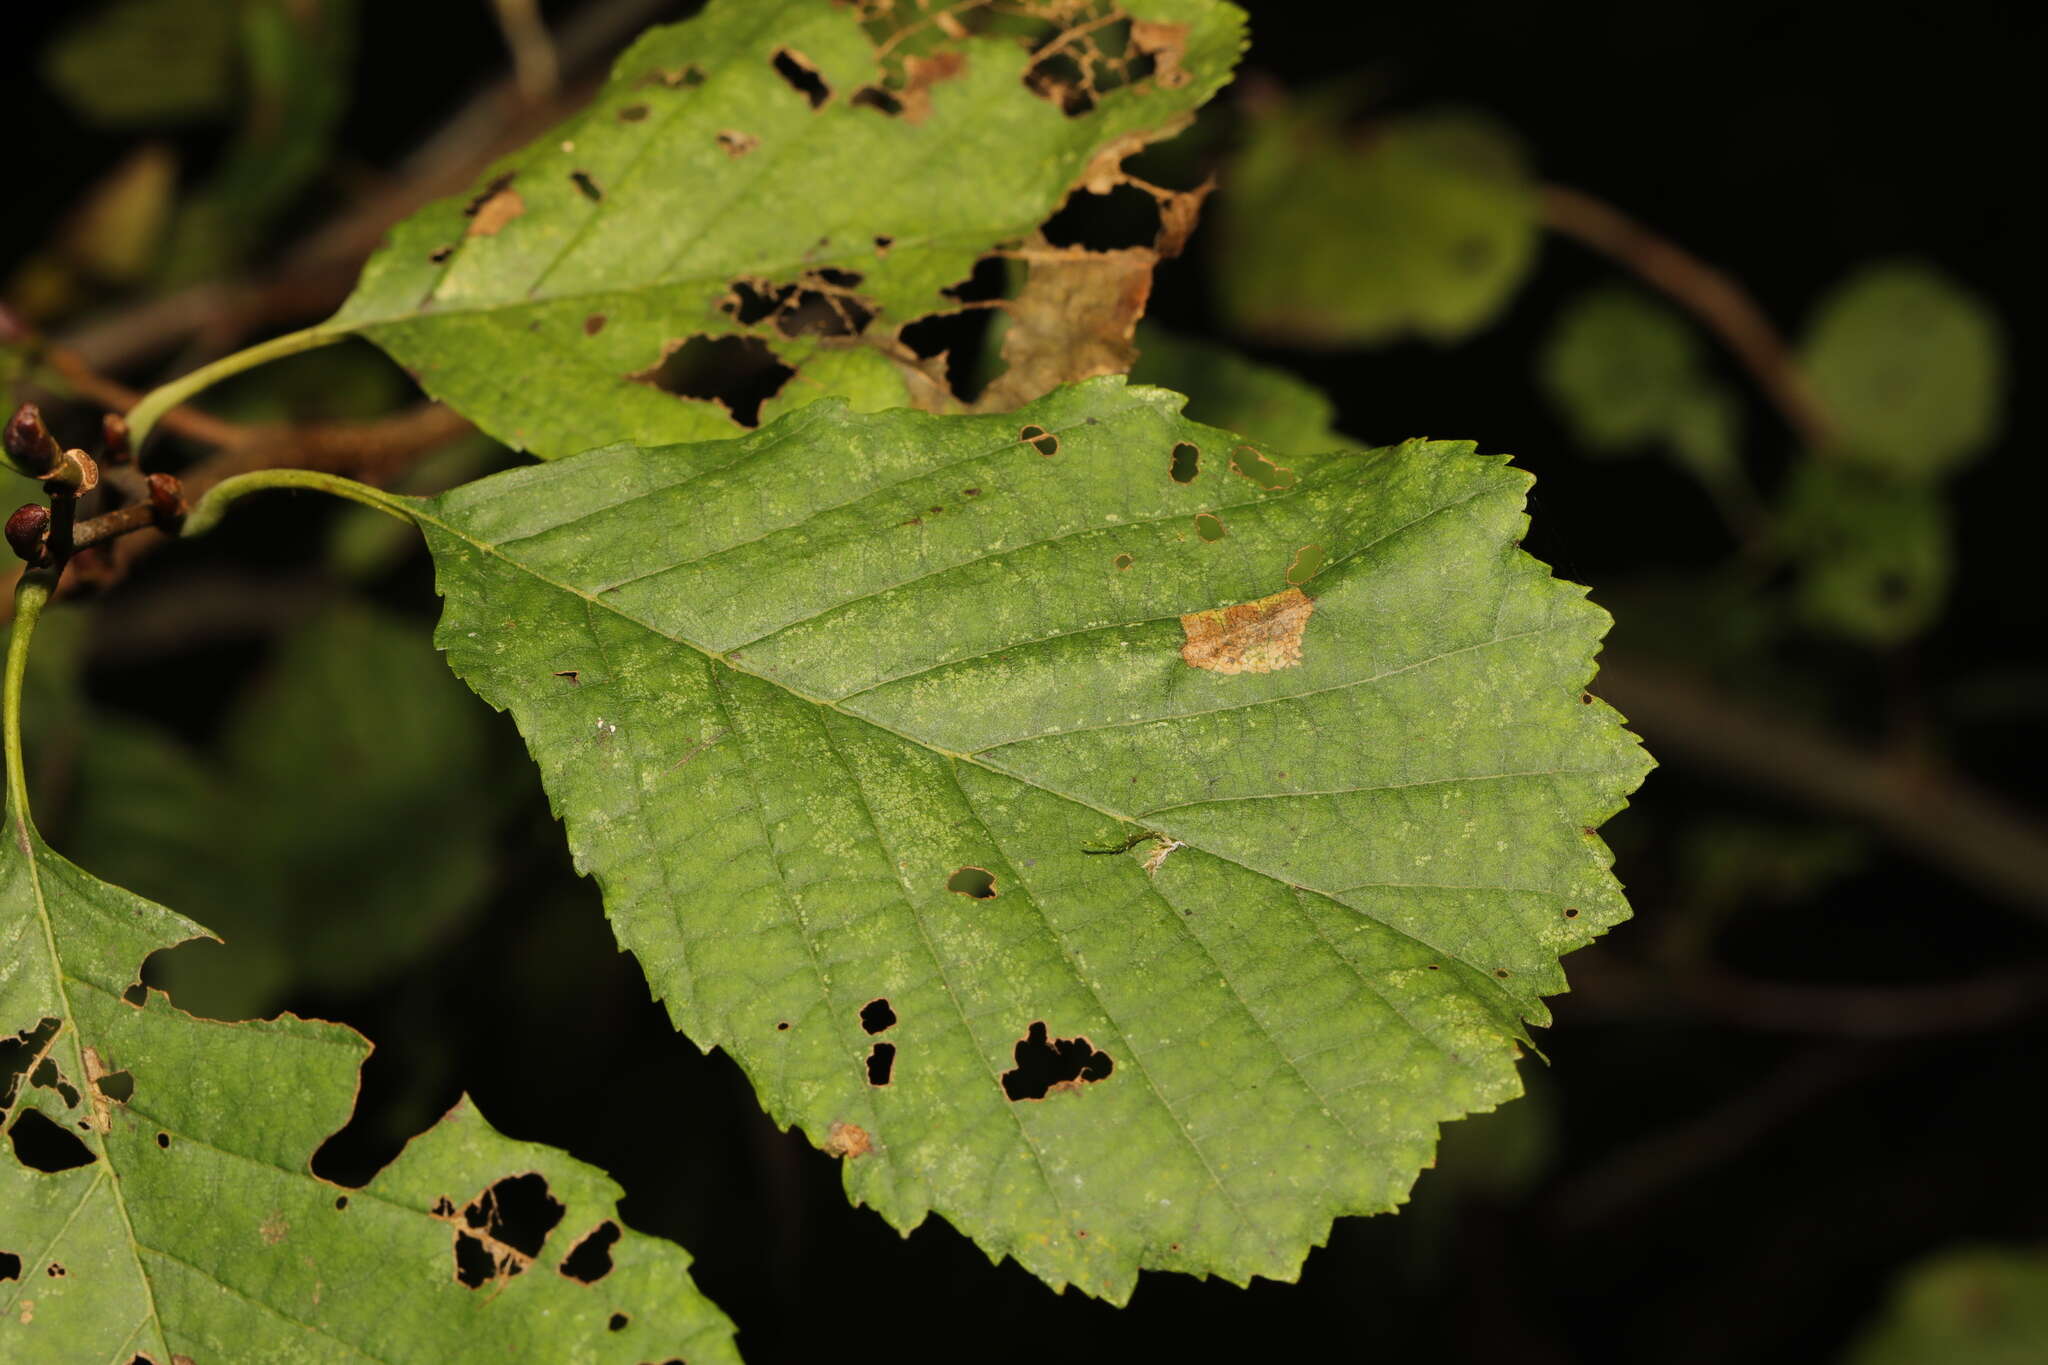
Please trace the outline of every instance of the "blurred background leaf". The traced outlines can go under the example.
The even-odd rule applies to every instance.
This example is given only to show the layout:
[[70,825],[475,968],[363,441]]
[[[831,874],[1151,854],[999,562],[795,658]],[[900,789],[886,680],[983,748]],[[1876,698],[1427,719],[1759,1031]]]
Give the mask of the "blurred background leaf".
[[1987,306],[1938,269],[1921,262],[1890,262],[1866,266],[1835,289],[1821,304],[1803,348],[1802,359],[1836,424],[1841,456],[1899,480],[1939,478],[1980,454],[1999,431],[2004,383],[2002,330]]
[[2032,1365],[2048,1358],[2048,1251],[1986,1248],[1955,1249],[1929,1258],[1902,1275],[1879,1322],[1848,1356],[1848,1365]]
[[1519,141],[1491,118],[1460,110],[1391,115],[1350,126],[1348,94],[1338,90],[1267,109],[1245,131],[1243,144],[1224,170],[1231,191],[1219,203],[1216,288],[1224,317],[1245,333],[1307,346],[1344,347],[1386,342],[1412,332],[1440,342],[1454,341],[1493,320],[1514,293],[1534,260],[1539,233],[1533,187]]

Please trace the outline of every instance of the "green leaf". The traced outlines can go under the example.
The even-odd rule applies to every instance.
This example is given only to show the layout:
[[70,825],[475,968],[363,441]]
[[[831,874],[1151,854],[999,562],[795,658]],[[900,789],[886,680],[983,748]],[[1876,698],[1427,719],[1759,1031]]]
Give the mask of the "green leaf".
[[[1081,182],[1113,179],[1122,156],[1176,128],[1227,79],[1244,42],[1241,13],[1209,0],[948,7],[967,36],[953,38],[919,10],[802,0],[715,0],[694,20],[651,31],[623,56],[588,111],[492,169],[474,193],[426,208],[398,228],[326,331],[359,330],[416,372],[423,386],[506,443],[552,457],[623,439],[652,443],[734,434],[735,416],[772,391],[767,413],[836,393],[865,408],[950,402],[941,379],[900,340],[904,324],[963,306],[946,292],[992,250],[1024,241]],[[1079,57],[1094,71],[1092,93],[1075,86]],[[1026,41],[1050,45],[1035,59]]]
[[1260,363],[1231,348],[1145,324],[1138,331],[1139,360],[1130,373],[1131,382],[1168,388],[1189,395],[1187,415],[1194,420],[1257,438],[1276,452],[1317,452],[1348,444],[1346,438],[1335,429],[1336,406],[1322,391],[1285,369]]
[[1504,308],[1533,263],[1539,235],[1535,190],[1520,147],[1503,127],[1476,114],[1442,111],[1378,119],[1360,134],[1345,129],[1341,102],[1327,97],[1269,111],[1254,122],[1220,195],[1216,276],[1220,303],[1234,326],[1261,337],[1306,346],[1343,347],[1384,343],[1411,332],[1441,343],[1457,340],[1487,324]]
[[1852,1365],[2032,1365],[2048,1357],[2048,1250],[1982,1248],[1953,1249],[1929,1258],[1902,1276],[1880,1321],[1847,1357]]
[[2001,428],[2005,364],[2002,334],[1996,316],[1985,303],[1934,267],[1917,262],[1894,262],[1865,268],[1837,289],[1821,307],[1803,349],[1804,366],[1835,426],[1839,455],[1895,478],[1937,478],[1981,453]]
[[225,114],[234,97],[241,4],[230,0],[117,0],[62,33],[43,54],[44,75],[50,86],[77,110],[100,124],[117,127],[203,119]]
[[[18,1273],[0,1285],[0,1357],[16,1363],[188,1358],[207,1361],[364,1359],[735,1360],[728,1321],[693,1288],[679,1247],[619,1227],[618,1188],[599,1172],[556,1151],[498,1136],[465,1100],[363,1189],[344,1189],[311,1174],[312,1152],[347,1120],[366,1042],[347,1028],[289,1017],[234,1025],[193,1018],[137,982],[145,956],[207,932],[192,921],[92,877],[52,851],[28,821],[13,780],[0,863],[0,1103],[13,1155],[0,1159],[0,1249],[18,1260]],[[608,1242],[608,1272],[587,1282],[571,1272],[595,1273],[597,1246]]]
[[1887,646],[1903,642],[1932,625],[1945,603],[1953,570],[1953,540],[1947,503],[1936,486],[1896,483],[1839,460],[1809,459],[1799,467],[1786,491],[1780,529],[1786,547],[1799,563],[1798,606],[1806,621],[1820,630],[1867,644]]
[[1141,1267],[1289,1279],[1336,1215],[1394,1208],[1430,1155],[1439,1122],[1513,1097],[1518,1040],[1564,981],[1556,959],[1628,914],[1593,827],[1621,806],[1648,763],[1608,708],[1582,692],[1607,617],[1519,550],[1527,475],[1451,442],[1268,461],[1231,434],[1184,420],[1179,396],[1110,379],[1067,388],[1010,416],[858,415],[838,401],[811,405],[742,440],[652,449],[623,446],[503,473],[417,504],[446,601],[438,638],[460,676],[520,722],[582,867],[681,1030],[741,1061],[772,1115],[843,1158],[848,1192],[906,1229],[933,1211],[1052,1283],[1122,1301]]

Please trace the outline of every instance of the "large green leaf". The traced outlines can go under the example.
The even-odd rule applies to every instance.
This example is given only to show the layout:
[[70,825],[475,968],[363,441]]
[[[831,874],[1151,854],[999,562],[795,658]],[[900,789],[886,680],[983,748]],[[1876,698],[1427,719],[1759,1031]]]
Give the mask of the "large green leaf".
[[945,290],[966,280],[980,256],[1026,239],[1080,182],[1112,177],[1122,155],[1173,129],[1225,82],[1243,44],[1242,15],[1213,0],[948,5],[942,18],[906,3],[853,6],[825,0],[715,0],[694,20],[651,31],[623,56],[588,111],[487,172],[476,193],[427,208],[398,228],[326,331],[361,331],[415,371],[426,388],[508,443],[551,457],[622,439],[653,443],[733,434],[733,386],[759,393],[794,368],[767,411],[838,393],[867,408],[946,401],[944,390],[898,335],[906,323],[964,306]]
[[601,880],[615,927],[684,1032],[741,1060],[771,1113],[844,1158],[848,1190],[906,1229],[932,1210],[1051,1282],[1122,1300],[1142,1267],[1290,1278],[1335,1215],[1393,1208],[1430,1157],[1439,1122],[1514,1096],[1518,1039],[1564,982],[1557,959],[1628,913],[1593,827],[1622,805],[1647,760],[1585,686],[1607,617],[1517,549],[1528,477],[1463,445],[1431,442],[1273,462],[1228,433],[1184,420],[1179,396],[1110,379],[1074,386],[1009,416],[862,415],[822,402],[740,440],[651,449],[623,446],[498,475],[408,508],[426,529],[446,603],[439,638],[457,672],[522,725],[582,868]]
[[501,1137],[464,1101],[363,1189],[344,1189],[312,1175],[312,1152],[347,1119],[367,1043],[347,1028],[290,1017],[231,1025],[191,1017],[137,981],[146,955],[207,932],[182,916],[95,879],[49,849],[12,798],[0,861],[0,1106],[13,1154],[0,1159],[0,1358],[12,1362],[542,1359],[563,1361],[734,1360],[728,1321],[693,1288],[681,1249],[618,1225],[616,1185],[563,1153]]

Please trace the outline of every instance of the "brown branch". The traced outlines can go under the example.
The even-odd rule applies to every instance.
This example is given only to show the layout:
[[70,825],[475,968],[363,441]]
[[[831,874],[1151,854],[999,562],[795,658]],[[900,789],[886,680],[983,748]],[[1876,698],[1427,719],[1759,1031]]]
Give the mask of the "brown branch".
[[[127,307],[69,331],[63,339],[94,368],[116,371],[162,353],[197,334],[216,352],[230,349],[250,332],[288,325],[330,312],[348,295],[361,265],[393,225],[434,200],[464,191],[493,160],[513,151],[587,103],[598,87],[593,79],[539,103],[525,99],[514,76],[481,90],[404,160],[384,188],[352,200],[346,212],[286,250],[270,275],[254,282],[220,281],[197,285]],[[601,0],[571,16],[553,42],[562,73],[587,72],[675,0]]]
[[1714,334],[1748,371],[1779,412],[1810,448],[1826,449],[1833,426],[1783,337],[1754,301],[1730,276],[1687,252],[1610,205],[1579,190],[1547,184],[1540,191],[1541,214],[1548,226],[1615,261],[1683,307]]
[[1559,1002],[1559,1015],[1627,1017],[1697,1015],[1758,1031],[1866,1041],[1884,1041],[1992,1030],[2026,1018],[2048,1004],[2048,964],[1988,973],[1959,981],[1879,986],[1762,981],[1714,968],[1655,969],[1627,961],[1609,948],[1597,947],[1571,957],[1571,995]]
[[2038,915],[2048,915],[2048,825],[2034,812],[2012,807],[1957,774],[1926,762],[1858,748],[1799,722],[1720,693],[1703,682],[1655,664],[1610,654],[1603,657],[1595,690],[1627,716],[1654,753],[1729,776],[1864,823],[1985,894]]

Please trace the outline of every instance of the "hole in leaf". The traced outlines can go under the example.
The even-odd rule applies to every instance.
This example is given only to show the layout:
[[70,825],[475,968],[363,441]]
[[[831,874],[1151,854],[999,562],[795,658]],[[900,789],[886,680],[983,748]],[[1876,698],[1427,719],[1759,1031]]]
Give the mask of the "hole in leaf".
[[697,66],[693,64],[671,69],[657,69],[648,73],[641,81],[642,86],[657,86],[674,89],[683,88],[693,88],[702,84],[704,80],[703,71]]
[[1032,1023],[1025,1038],[1016,1043],[1013,1052],[1016,1067],[1001,1076],[1003,1090],[1012,1101],[1041,1099],[1057,1090],[1072,1089],[1107,1078],[1114,1068],[1110,1056],[1093,1048],[1085,1037],[1049,1039],[1047,1027],[1043,1020]]
[[642,121],[649,115],[648,105],[637,103],[622,107],[619,111],[617,117],[621,122],[634,123]]
[[1569,919],[1578,917],[1581,911],[1576,907],[1566,907],[1563,912],[1564,917]]
[[334,1207],[336,1211],[345,1211],[348,1207],[350,1202],[348,1196],[344,1195],[336,1196],[334,1203]]
[[1497,978],[1506,979],[1511,975],[1507,968],[1497,968],[1494,973]]
[[1020,430],[1019,440],[1032,445],[1043,456],[1049,458],[1057,454],[1059,447],[1059,438],[1036,425],[1028,425]]
[[104,1074],[98,1078],[97,1087],[104,1096],[117,1102],[125,1103],[131,1100],[134,1092],[134,1081],[131,1073],[125,1070]]
[[1224,538],[1226,531],[1223,523],[1219,517],[1212,513],[1202,512],[1195,516],[1195,528],[1202,541],[1213,543]]
[[878,235],[873,238],[874,250],[878,256],[885,256],[893,245],[894,238],[886,235]]
[[601,201],[604,194],[591,176],[582,169],[571,172],[570,178],[580,193],[588,200],[594,203]]
[[451,257],[454,251],[454,245],[445,245],[430,253],[428,258],[431,264],[443,264]]
[[868,1083],[872,1086],[881,1087],[889,1085],[896,1051],[895,1045],[887,1042],[877,1042],[873,1047],[866,1061]]
[[58,1091],[67,1108],[76,1108],[80,1098],[78,1090],[63,1079],[53,1059],[45,1055],[36,1066],[31,1076],[31,1083],[37,1087]]
[[791,87],[804,95],[813,109],[821,107],[830,97],[830,90],[819,74],[814,64],[806,57],[792,49],[784,48],[775,53],[772,60],[775,71]]
[[1249,446],[1240,445],[1233,450],[1230,466],[1232,471],[1249,480],[1265,491],[1280,491],[1292,486],[1297,476],[1291,468],[1278,465],[1263,453]]
[[586,1284],[593,1283],[612,1271],[611,1248],[620,1240],[621,1231],[617,1223],[605,1219],[580,1240],[561,1264],[559,1273]]
[[903,112],[903,102],[895,95],[879,87],[869,86],[858,89],[849,100],[854,107],[874,109],[886,116],[895,117]]
[[17,1159],[27,1168],[47,1173],[53,1173],[89,1164],[97,1158],[82,1140],[40,1112],[26,1109],[16,1118],[9,1132]]
[[445,1219],[452,1218],[455,1212],[455,1208],[451,1199],[446,1196],[442,1196],[435,1202],[430,1211],[433,1217]]
[[896,1024],[898,1019],[888,999],[884,997],[869,1002],[860,1010],[860,1020],[863,1028],[870,1035],[882,1033]]
[[735,158],[748,154],[758,146],[758,137],[734,130],[723,130],[717,134],[717,142],[729,155]]
[[60,1263],[53,1261],[46,1268],[46,1275],[50,1278],[64,1278],[68,1273],[67,1269]]
[[1150,247],[1159,239],[1161,224],[1160,204],[1153,195],[1129,183],[1118,184],[1105,195],[1078,189],[1040,229],[1051,245],[1061,248],[1079,247],[1093,252]]
[[989,899],[998,895],[993,874],[986,869],[976,866],[964,866],[952,873],[947,882],[947,890],[976,899]]
[[620,1312],[614,1312],[608,1320],[608,1330],[615,1332],[622,1330],[627,1326],[630,1320],[627,1314]]
[[171,1144],[170,1135],[166,1132],[159,1131],[156,1136],[156,1142],[160,1149],[168,1149]]
[[144,1007],[147,1003],[148,989],[143,981],[137,980],[126,989],[122,995],[123,1001],[131,1006],[138,1008]]
[[481,1229],[489,1238],[530,1258],[539,1255],[546,1238],[564,1214],[564,1206],[550,1195],[544,1176],[531,1172],[498,1181],[463,1210],[464,1219],[472,1229]]
[[1128,570],[1134,564],[1134,558],[1129,552],[1116,555],[1112,565],[1119,571]]
[[464,216],[474,218],[500,193],[510,187],[516,177],[516,172],[506,172],[495,178],[481,189],[465,206],[463,210]]
[[1324,567],[1326,556],[1323,548],[1319,543],[1299,547],[1286,574],[1288,583],[1298,586],[1310,580]]
[[[480,1239],[467,1232],[458,1232],[455,1242],[456,1279],[467,1288],[476,1289],[494,1277],[498,1264]],[[507,1276],[518,1273],[518,1266],[512,1265]]]
[[699,336],[666,346],[661,359],[647,369],[627,377],[680,397],[707,400],[724,405],[743,426],[758,425],[761,404],[778,393],[795,371],[780,361],[762,338],[730,336],[714,338]]
[[12,1036],[0,1039],[0,1110],[11,1108],[22,1076],[40,1060],[57,1031],[60,1021],[55,1017],[45,1017],[39,1023]]
[[20,1256],[16,1253],[0,1251],[0,1281],[16,1280],[20,1277],[23,1263]]
[[1191,443],[1181,442],[1174,446],[1171,454],[1170,473],[1174,481],[1185,484],[1193,481],[1199,473],[1200,449]]
[[789,1021],[782,1021],[777,1024],[777,1031],[786,1031],[790,1029],[791,1025]]
[[784,335],[854,336],[862,333],[874,317],[874,304],[849,292],[863,277],[856,272],[830,268],[807,271],[795,283],[780,285],[761,280],[744,278],[735,280],[721,308],[738,323],[751,327],[771,318]]

